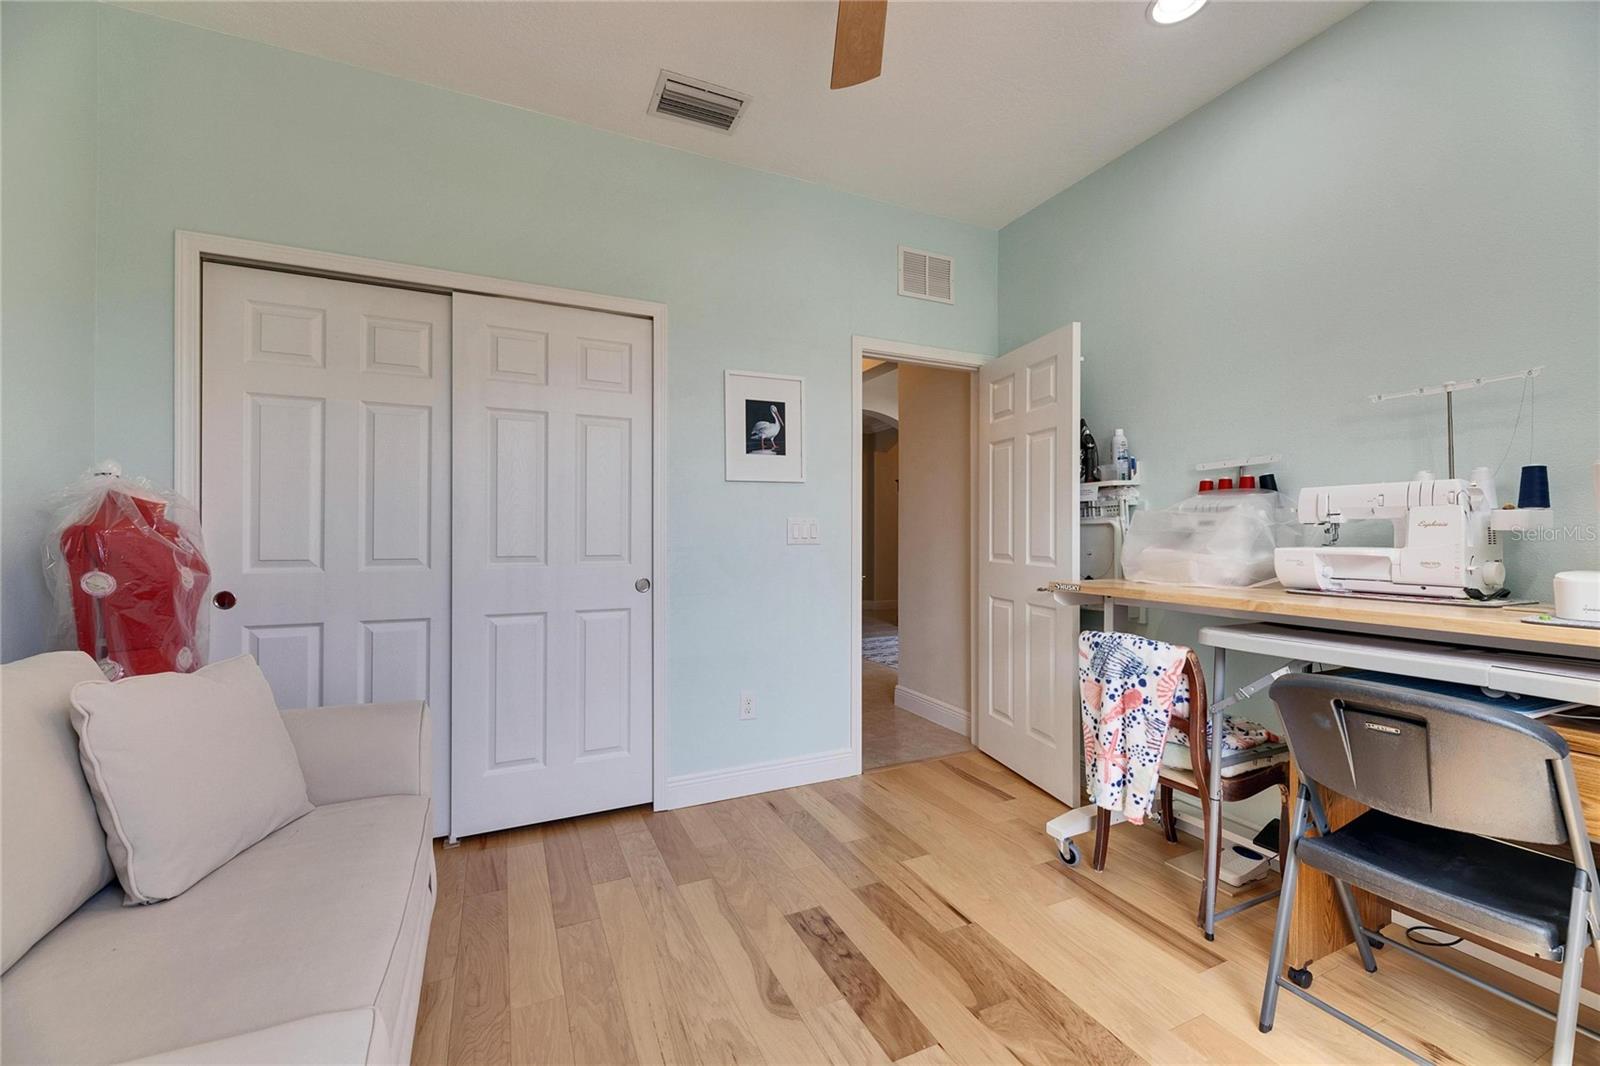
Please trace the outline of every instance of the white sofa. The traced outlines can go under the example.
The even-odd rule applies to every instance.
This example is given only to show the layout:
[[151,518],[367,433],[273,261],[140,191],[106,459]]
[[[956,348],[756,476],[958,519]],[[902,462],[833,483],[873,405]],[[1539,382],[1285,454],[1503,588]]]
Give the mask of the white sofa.
[[285,711],[285,717],[315,808],[225,864],[178,897],[149,906],[125,907],[80,763],[67,705],[73,683],[102,676],[88,655],[61,651],[0,667],[0,947],[0,1059],[7,1063],[403,1063],[409,1060],[435,894],[427,710],[420,702]]

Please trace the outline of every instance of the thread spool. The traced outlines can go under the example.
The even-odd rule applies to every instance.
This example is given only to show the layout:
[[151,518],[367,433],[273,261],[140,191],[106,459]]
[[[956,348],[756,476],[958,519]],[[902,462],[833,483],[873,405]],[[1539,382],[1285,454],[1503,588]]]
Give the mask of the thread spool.
[[1484,495],[1487,507],[1491,510],[1498,508],[1499,504],[1496,494],[1492,471],[1486,465],[1472,469],[1469,480],[1478,486]]
[[1550,508],[1550,500],[1547,465],[1528,465],[1522,467],[1518,499],[1518,508]]

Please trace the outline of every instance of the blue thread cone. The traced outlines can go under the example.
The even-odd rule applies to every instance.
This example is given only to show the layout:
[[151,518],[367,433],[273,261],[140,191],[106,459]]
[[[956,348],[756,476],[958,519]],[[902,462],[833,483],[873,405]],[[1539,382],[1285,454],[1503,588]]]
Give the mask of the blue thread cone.
[[1522,467],[1518,501],[1519,508],[1550,508],[1550,500],[1547,465],[1528,465]]

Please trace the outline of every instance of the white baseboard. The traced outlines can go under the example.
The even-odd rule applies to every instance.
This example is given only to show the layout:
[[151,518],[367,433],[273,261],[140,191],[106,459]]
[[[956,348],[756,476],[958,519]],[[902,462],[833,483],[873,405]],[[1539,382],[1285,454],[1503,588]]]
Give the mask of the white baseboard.
[[857,775],[861,770],[859,754],[851,749],[833,751],[670,777],[656,795],[654,803],[655,810],[667,810],[702,804]]
[[967,711],[946,702],[897,684],[894,691],[894,702],[897,707],[965,736],[970,733],[970,717]]
[[897,600],[865,600],[863,603],[863,610],[882,610],[897,609]]

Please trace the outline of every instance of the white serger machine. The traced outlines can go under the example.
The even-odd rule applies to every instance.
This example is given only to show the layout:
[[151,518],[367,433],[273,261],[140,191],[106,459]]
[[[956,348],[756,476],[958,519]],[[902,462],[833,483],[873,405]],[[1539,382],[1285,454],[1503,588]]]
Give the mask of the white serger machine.
[[[1275,572],[1281,584],[1289,589],[1453,599],[1490,599],[1505,595],[1503,548],[1489,522],[1495,506],[1482,487],[1468,480],[1421,477],[1410,481],[1304,488],[1297,499],[1300,523],[1327,527],[1331,543],[1318,547],[1280,547],[1275,550]],[[1345,546],[1337,543],[1343,522],[1386,518],[1394,524],[1394,547]]]

